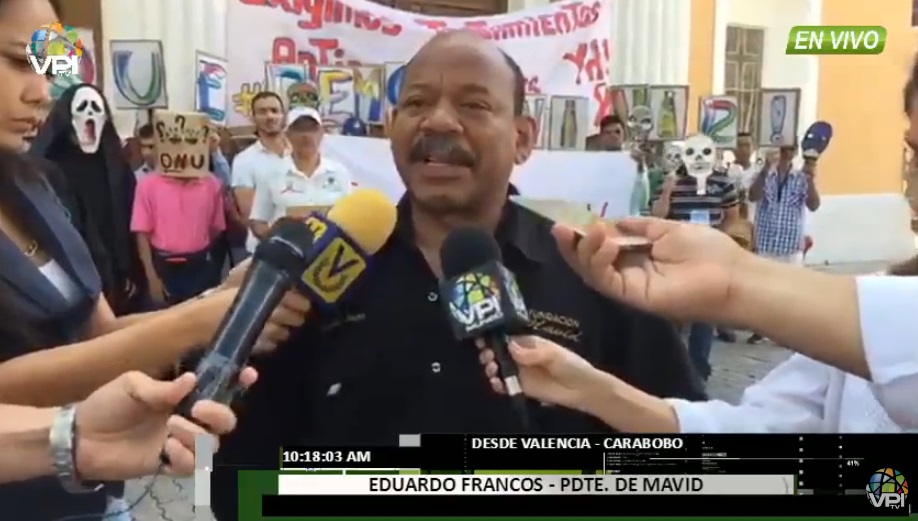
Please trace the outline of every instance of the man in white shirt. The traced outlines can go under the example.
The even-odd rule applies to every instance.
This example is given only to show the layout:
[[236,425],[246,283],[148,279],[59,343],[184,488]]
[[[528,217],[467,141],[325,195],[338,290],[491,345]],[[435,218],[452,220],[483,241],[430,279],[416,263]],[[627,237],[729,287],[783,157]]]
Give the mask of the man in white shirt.
[[[255,95],[252,102],[252,120],[255,126],[258,139],[250,146],[236,156],[232,166],[232,185],[235,198],[241,215],[248,219],[250,215],[256,187],[273,176],[283,175],[290,161],[290,149],[283,131],[284,119],[284,108],[282,100],[275,92],[264,91]],[[251,255],[258,243],[258,239],[250,228],[245,248]]]
[[299,217],[314,211],[324,211],[351,190],[351,175],[343,165],[320,155],[320,148],[324,132],[320,115],[316,109],[307,107],[297,107],[288,114],[286,135],[292,149],[292,159],[281,174],[265,177],[257,184],[250,215],[250,228],[257,237],[264,237],[273,222],[284,216]]

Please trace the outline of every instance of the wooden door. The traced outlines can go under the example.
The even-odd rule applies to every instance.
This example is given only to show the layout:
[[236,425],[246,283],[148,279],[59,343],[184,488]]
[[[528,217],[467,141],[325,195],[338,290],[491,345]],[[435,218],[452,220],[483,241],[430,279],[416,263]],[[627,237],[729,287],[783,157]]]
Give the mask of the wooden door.
[[725,94],[737,97],[739,107],[739,130],[753,133],[753,139],[757,140],[757,134],[759,126],[759,97],[762,86],[761,80],[763,65],[764,36],[765,30],[761,28],[756,28],[733,26],[728,26],[725,53]]

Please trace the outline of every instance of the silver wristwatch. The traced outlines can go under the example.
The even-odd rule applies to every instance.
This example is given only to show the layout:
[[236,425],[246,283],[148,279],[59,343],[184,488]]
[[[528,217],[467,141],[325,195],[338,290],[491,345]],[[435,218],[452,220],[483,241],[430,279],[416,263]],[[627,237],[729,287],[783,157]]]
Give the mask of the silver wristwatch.
[[60,408],[54,418],[49,435],[50,450],[56,474],[66,492],[79,494],[97,492],[104,486],[100,483],[85,484],[80,481],[75,465],[75,461],[77,437],[75,419],[77,409],[75,403]]

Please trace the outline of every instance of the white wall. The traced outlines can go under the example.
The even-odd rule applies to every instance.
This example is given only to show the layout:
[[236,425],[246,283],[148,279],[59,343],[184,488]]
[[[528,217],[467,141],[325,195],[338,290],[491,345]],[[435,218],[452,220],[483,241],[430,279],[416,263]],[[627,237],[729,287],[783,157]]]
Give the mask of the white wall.
[[[112,99],[114,90],[109,41],[124,39],[162,40],[165,62],[167,90],[170,108],[176,110],[192,110],[194,105],[195,51],[198,50],[219,56],[226,56],[226,13],[229,0],[101,0],[103,26],[106,37],[100,54],[103,58],[106,81],[104,87],[107,96]],[[117,111],[113,119],[122,135],[132,135],[135,123],[135,112]]]
[[[610,30],[613,53],[611,72],[612,83],[621,85],[628,84],[688,85],[691,18],[691,0],[612,0],[612,15],[613,25]],[[550,0],[509,0],[508,6],[511,11],[548,5]]]

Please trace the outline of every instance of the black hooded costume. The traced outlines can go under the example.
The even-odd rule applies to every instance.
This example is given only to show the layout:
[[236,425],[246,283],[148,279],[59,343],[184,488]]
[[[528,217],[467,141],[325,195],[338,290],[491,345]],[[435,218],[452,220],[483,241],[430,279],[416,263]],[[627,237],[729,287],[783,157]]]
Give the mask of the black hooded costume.
[[[123,155],[119,137],[111,121],[111,110],[101,91],[92,85],[82,84],[69,87],[56,102],[29,148],[29,154],[52,162],[58,167],[44,173],[70,212],[73,223],[86,241],[102,281],[103,292],[115,312],[121,314],[135,311],[136,298],[145,293],[145,278],[130,228],[130,223],[136,179]],[[75,126],[81,127],[82,136],[91,136],[88,141],[99,140],[96,152],[86,153],[81,146]],[[80,89],[92,89],[96,94]]]

